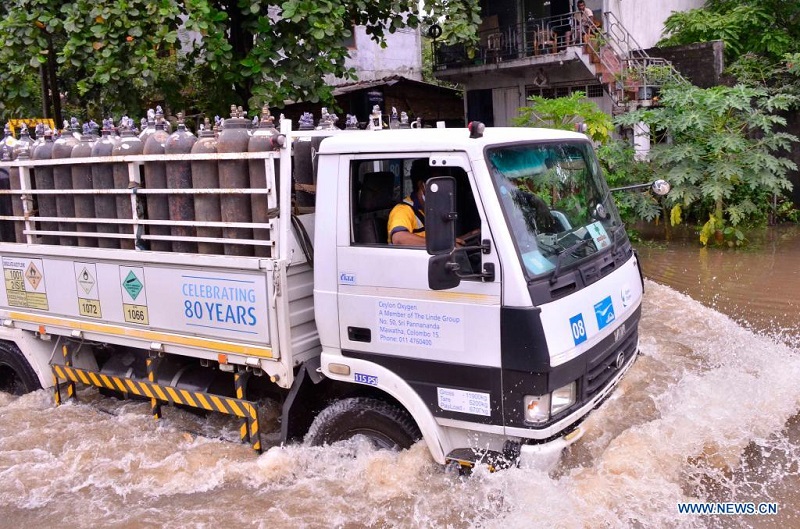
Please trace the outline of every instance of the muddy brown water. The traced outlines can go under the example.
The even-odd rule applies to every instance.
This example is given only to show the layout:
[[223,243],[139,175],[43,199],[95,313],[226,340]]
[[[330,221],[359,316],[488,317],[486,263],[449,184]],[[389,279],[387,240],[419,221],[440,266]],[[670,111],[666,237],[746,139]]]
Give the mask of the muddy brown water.
[[728,315],[741,324],[758,332],[766,332],[795,344],[800,336],[800,225],[782,225],[749,235],[748,245],[740,249],[724,250],[701,247],[695,234],[686,232],[680,233],[668,243],[657,239],[637,246],[643,265],[644,272],[647,277],[688,295],[706,305]]
[[[699,250],[695,244],[639,246],[647,280],[641,334],[642,355],[611,398],[586,421],[587,434],[550,471],[514,469],[492,474],[479,469],[471,478],[454,477],[432,462],[423,443],[401,453],[380,452],[358,441],[331,447],[274,447],[259,456],[237,441],[237,424],[219,416],[203,417],[168,407],[161,422],[152,421],[148,404],[100,397],[93,389],[80,390],[80,399],[55,408],[50,390],[17,397],[0,393],[0,527],[49,527],[65,525],[82,528],[192,527],[319,528],[605,528],[800,527],[800,419],[800,354],[797,347],[797,276],[791,261],[800,264],[800,231],[777,233],[762,249],[723,253]],[[677,505],[682,502],[776,502],[778,515],[680,515]]]

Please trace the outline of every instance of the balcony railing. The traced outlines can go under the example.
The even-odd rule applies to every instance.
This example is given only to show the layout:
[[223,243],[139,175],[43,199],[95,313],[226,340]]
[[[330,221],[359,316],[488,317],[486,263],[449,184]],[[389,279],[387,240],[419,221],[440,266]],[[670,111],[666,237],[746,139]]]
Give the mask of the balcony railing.
[[568,46],[583,43],[587,28],[579,26],[572,14],[537,19],[530,19],[526,22],[507,26],[485,29],[479,32],[479,44],[470,48],[462,44],[451,45],[434,42],[434,53],[435,69],[441,70],[453,67],[460,67],[495,63],[528,57],[546,55],[562,51]]

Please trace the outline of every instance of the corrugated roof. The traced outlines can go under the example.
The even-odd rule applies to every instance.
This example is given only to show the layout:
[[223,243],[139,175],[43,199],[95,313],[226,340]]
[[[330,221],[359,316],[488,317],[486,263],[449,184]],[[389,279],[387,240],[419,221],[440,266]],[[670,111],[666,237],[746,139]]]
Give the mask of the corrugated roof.
[[331,92],[336,96],[386,85],[390,86],[401,82],[436,88],[443,90],[455,92],[461,92],[458,90],[427,82],[414,80],[400,76],[390,76],[378,80],[358,82],[344,85],[339,85]]

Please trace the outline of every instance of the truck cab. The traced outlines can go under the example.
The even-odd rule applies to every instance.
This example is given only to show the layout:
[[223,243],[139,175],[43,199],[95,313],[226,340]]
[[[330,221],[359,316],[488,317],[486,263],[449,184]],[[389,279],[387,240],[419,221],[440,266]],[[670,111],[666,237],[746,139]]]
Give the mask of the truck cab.
[[[579,422],[608,395],[637,357],[642,279],[637,261],[588,139],[582,134],[551,130],[487,128],[481,136],[462,130],[384,131],[356,138],[347,134],[325,139],[320,146],[316,215],[315,258],[327,265],[314,267],[315,313],[339,316],[317,320],[322,347],[321,371],[329,379],[364,385],[388,394],[413,415],[436,460],[470,465],[477,459],[505,455],[524,459],[562,448],[580,437]],[[428,180],[425,192],[425,230],[428,249],[390,245],[386,226],[389,210],[409,193],[411,164],[423,158],[437,175]],[[466,245],[454,243],[460,234],[472,234]]]

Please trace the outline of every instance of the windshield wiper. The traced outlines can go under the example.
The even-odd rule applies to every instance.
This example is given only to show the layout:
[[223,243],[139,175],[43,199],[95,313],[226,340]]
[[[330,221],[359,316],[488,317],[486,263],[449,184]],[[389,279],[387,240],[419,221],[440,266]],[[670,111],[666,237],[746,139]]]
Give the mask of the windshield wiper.
[[555,283],[559,274],[560,269],[563,263],[564,257],[573,253],[594,240],[591,238],[581,240],[570,246],[561,251],[557,256],[556,265],[552,273],[549,281],[551,285]]
[[611,230],[612,240],[613,244],[616,244],[617,240],[617,237],[618,233],[622,232],[624,227],[625,227],[625,223],[621,221],[621,223],[615,226],[611,227],[610,232]]

